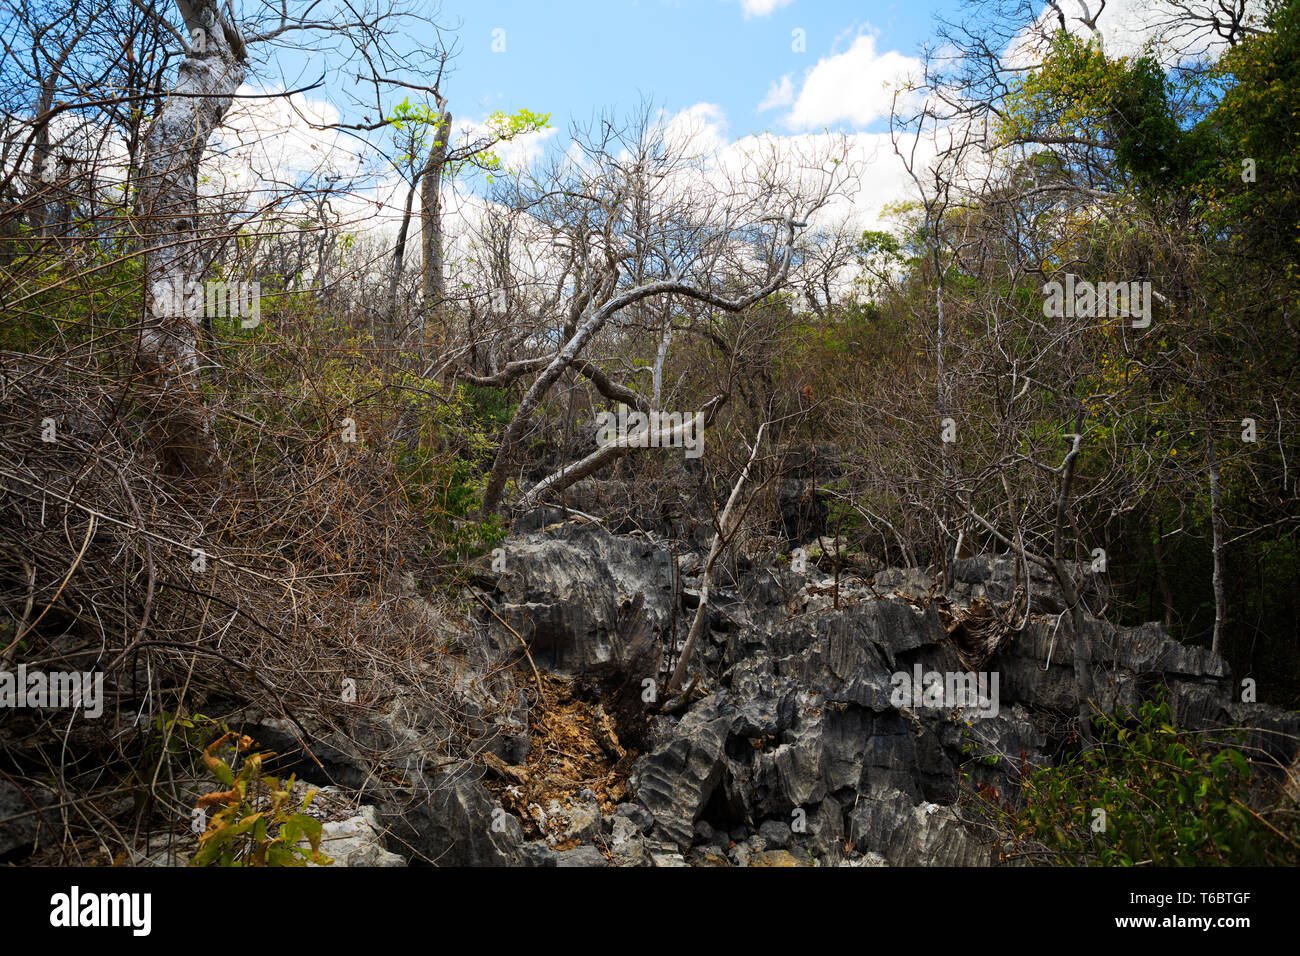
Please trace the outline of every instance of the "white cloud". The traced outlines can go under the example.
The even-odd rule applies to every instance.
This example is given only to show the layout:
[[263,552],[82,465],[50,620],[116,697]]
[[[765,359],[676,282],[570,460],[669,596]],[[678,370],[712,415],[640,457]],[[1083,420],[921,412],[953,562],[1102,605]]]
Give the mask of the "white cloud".
[[[882,206],[910,195],[912,183],[894,153],[887,134],[858,132],[845,135],[821,132],[766,133],[735,139],[720,106],[702,101],[675,113],[663,112],[657,119],[668,141],[699,161],[686,163],[664,187],[664,202],[688,195],[697,207],[724,213],[735,196],[768,187],[773,178],[790,181],[792,189],[805,188],[831,175],[843,185],[829,205],[813,217],[812,227],[883,228]],[[403,213],[410,186],[366,145],[332,131],[311,128],[339,119],[329,102],[297,98],[291,105],[280,99],[241,100],[214,142],[205,165],[211,195],[234,195],[253,190],[241,203],[250,210],[280,202],[281,213],[310,212],[309,197],[295,197],[292,184],[317,182],[335,172],[342,175],[330,196],[330,210],[349,231],[381,243],[391,243]],[[447,256],[452,273],[482,284],[476,238],[492,205],[471,183],[445,183]],[[519,286],[526,286],[553,272],[551,241],[543,228],[530,235],[525,216],[520,231]],[[543,153],[566,145],[555,141],[554,129],[527,136],[498,150],[505,165],[518,168]],[[474,138],[484,130],[481,122],[458,121],[455,139]],[[825,158],[842,147],[842,166],[830,167]],[[584,164],[582,154],[569,147],[569,161]],[[784,85],[792,97],[795,82],[775,84],[778,97]],[[408,256],[418,257],[418,241],[409,242]]]
[[357,172],[361,162],[356,152],[356,142],[330,126],[339,122],[340,114],[332,104],[323,100],[311,99],[300,93],[284,95],[281,89],[261,89],[244,84],[237,92],[237,96],[213,139],[213,152],[224,151],[228,161],[265,173],[269,178],[284,182],[310,175],[347,175]]
[[791,74],[786,74],[777,82],[772,83],[768,92],[758,107],[758,112],[763,112],[771,109],[791,106],[794,102],[795,96],[793,83]]
[[665,137],[670,143],[680,144],[688,154],[697,156],[714,153],[726,146],[729,140],[725,134],[727,123],[723,110],[716,104],[701,102],[681,111],[670,118],[663,117]]
[[[245,195],[242,205],[249,210],[277,206],[284,211],[306,212],[314,208],[308,193],[298,194],[297,189],[329,188],[329,211],[354,231],[395,235],[411,186],[391,168],[380,149],[392,150],[392,141],[385,131],[372,133],[369,142],[328,127],[341,121],[341,114],[332,103],[298,94],[284,95],[282,89],[244,86],[211,141],[204,162],[204,193],[213,197]],[[505,169],[522,169],[541,156],[555,128],[520,135],[493,148]],[[455,124],[453,145],[487,141],[490,132],[485,121],[462,119]]]
[[739,0],[746,19],[767,17],[776,11],[792,4],[795,0]]
[[[1217,0],[1184,0],[1180,7],[1143,0],[1110,0],[1099,14],[1094,0],[1059,0],[1060,12],[1064,15],[1067,31],[1080,36],[1099,36],[1107,55],[1112,58],[1140,55],[1150,47],[1165,68],[1200,57],[1216,58],[1227,45],[1211,25],[1216,15],[1221,17]],[[1031,68],[1041,58],[1045,41],[1058,29],[1059,19],[1055,8],[1046,7],[1034,27],[1027,28],[1014,38],[1003,57],[1004,63],[1013,68]],[[1265,13],[1261,0],[1246,0],[1244,7],[1247,21],[1257,26]],[[1096,14],[1096,33],[1086,22],[1092,14]]]
[[[699,103],[665,120],[667,131],[692,130],[694,147],[706,147],[701,168],[692,170],[680,188],[717,191],[720,196],[754,179],[764,170],[780,170],[794,182],[813,183],[824,174],[821,158],[834,152],[841,143],[844,147],[845,186],[813,219],[813,225],[824,227],[841,223],[856,231],[892,227],[882,216],[886,205],[913,197],[915,185],[894,149],[888,133],[848,133],[803,132],[786,135],[768,132],[732,140],[727,137],[725,115],[713,104]],[[922,138],[914,158],[923,167],[932,161],[936,151],[933,135]],[[691,152],[701,156],[700,148]]]
[[823,128],[843,121],[860,129],[889,115],[893,99],[893,90],[907,78],[919,73],[920,61],[893,50],[877,54],[875,37],[869,34],[860,34],[844,52],[822,58],[806,75],[790,112],[784,120],[788,128],[804,130]]

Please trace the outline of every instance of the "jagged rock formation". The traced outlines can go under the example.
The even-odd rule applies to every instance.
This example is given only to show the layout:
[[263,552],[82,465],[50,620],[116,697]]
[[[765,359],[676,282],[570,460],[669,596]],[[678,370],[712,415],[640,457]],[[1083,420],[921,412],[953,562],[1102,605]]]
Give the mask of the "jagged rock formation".
[[[1013,799],[1022,766],[1050,763],[1068,743],[1078,700],[1071,618],[1047,579],[1031,579],[1032,610],[1022,629],[994,643],[984,669],[998,680],[983,689],[995,713],[983,716],[975,699],[940,706],[898,698],[898,674],[966,672],[959,621],[976,628],[1014,595],[1014,562],[1003,557],[959,562],[950,589],[921,569],[871,569],[868,561],[836,581],[811,560],[801,572],[772,555],[736,562],[713,589],[708,630],[696,662],[702,675],[692,696],[665,711],[661,690],[695,604],[702,554],[685,542],[610,533],[592,522],[539,522],[504,542],[505,569],[477,574],[495,614],[483,613],[479,627],[456,635],[460,655],[491,672],[491,681],[467,681],[464,691],[482,712],[480,757],[456,762],[440,756],[439,739],[447,731],[436,714],[416,712],[400,694],[343,735],[325,732],[290,766],[305,778],[360,794],[361,815],[340,824],[343,856],[359,865],[391,865],[401,858],[444,865],[627,866],[740,865],[987,865],[1002,861],[995,834],[966,817],[957,801],[959,779]],[[1286,764],[1293,760],[1300,715],[1261,704],[1239,704],[1225,663],[1205,649],[1182,646],[1155,624],[1121,628],[1088,615],[1094,689],[1103,708],[1132,707],[1164,687],[1180,725],[1197,729],[1254,727],[1246,743]],[[590,702],[576,709],[592,717],[586,748],[599,751],[614,784],[596,795],[583,781],[554,782],[567,796],[506,810],[506,796],[527,782],[525,762],[557,742],[538,741],[532,666],[522,660],[522,636],[538,669]],[[298,745],[294,727],[265,716],[247,726],[262,744],[292,757]]]
[[[971,780],[1011,794],[1019,765],[1045,763],[1067,735],[1077,689],[1069,615],[1047,579],[1033,580],[1034,610],[1024,628],[986,664],[999,677],[997,716],[977,718],[966,709],[894,706],[892,674],[965,670],[934,601],[938,581],[916,569],[885,569],[870,579],[841,579],[838,610],[826,598],[834,583],[811,564],[803,575],[769,562],[741,574],[710,613],[710,639],[702,655],[708,693],[680,715],[657,717],[649,750],[635,762],[629,787],[650,819],[643,828],[618,815],[606,823],[616,862],[753,862],[754,854],[780,848],[797,861],[973,865],[997,861],[997,847],[954,812],[958,764],[964,764]],[[572,671],[621,660],[615,614],[632,593],[644,596],[646,616],[665,650],[682,631],[664,570],[670,557],[664,545],[609,534],[595,526],[574,522],[527,534],[506,544],[513,568],[496,581],[503,608],[537,612],[515,619],[522,628],[538,621],[551,660]],[[1182,646],[1154,624],[1125,629],[1088,616],[1096,691],[1104,708],[1135,706],[1158,686],[1166,686],[1180,724],[1197,728],[1254,723],[1260,730],[1257,742],[1286,757],[1285,735],[1300,731],[1300,717],[1262,705],[1236,704],[1226,664],[1206,650]],[[1013,596],[1014,563],[1001,558],[962,561],[946,599],[959,611],[973,601],[1005,602]],[[680,555],[682,610],[693,606],[692,555]],[[575,594],[591,602],[581,610],[571,607]]]

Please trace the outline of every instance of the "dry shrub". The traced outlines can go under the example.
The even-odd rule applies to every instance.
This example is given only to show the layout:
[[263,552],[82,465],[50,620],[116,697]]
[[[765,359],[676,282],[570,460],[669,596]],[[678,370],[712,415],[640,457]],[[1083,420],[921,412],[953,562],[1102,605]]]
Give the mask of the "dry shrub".
[[[452,762],[487,745],[496,710],[517,705],[504,662],[468,638],[467,617],[447,598],[422,596],[415,582],[444,579],[439,564],[460,553],[444,530],[460,526],[444,492],[458,482],[466,448],[448,414],[456,399],[411,385],[412,374],[357,353],[341,376],[337,352],[282,336],[205,386],[205,401],[215,420],[224,466],[215,486],[167,476],[153,452],[149,429],[153,396],[138,378],[105,375],[92,362],[0,351],[0,669],[103,672],[106,702],[98,720],[67,709],[0,711],[0,768],[42,811],[64,862],[83,863],[140,844],[154,828],[188,827],[196,771],[192,761],[214,725],[253,713],[287,722],[306,746],[328,734],[333,745],[377,764],[401,762],[403,754],[377,752],[376,734],[356,732],[397,706],[420,731],[421,759]],[[363,383],[380,381],[367,395],[341,395],[336,382]],[[355,421],[359,440],[344,442],[340,420]],[[215,720],[185,730],[197,713]]]

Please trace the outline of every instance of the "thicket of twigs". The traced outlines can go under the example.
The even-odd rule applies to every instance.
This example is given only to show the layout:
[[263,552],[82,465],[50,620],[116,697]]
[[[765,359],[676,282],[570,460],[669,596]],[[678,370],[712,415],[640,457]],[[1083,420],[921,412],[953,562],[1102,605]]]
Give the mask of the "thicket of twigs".
[[[385,710],[398,697],[419,719],[448,759],[484,745],[482,699],[471,713],[465,695],[495,682],[495,661],[464,659],[450,597],[438,608],[415,580],[432,577],[455,548],[455,529],[438,494],[455,483],[453,466],[465,448],[449,423],[449,399],[401,385],[403,373],[393,357],[295,339],[287,322],[276,335],[213,353],[229,359],[207,384],[224,464],[216,489],[166,477],[147,426],[154,396],[141,378],[97,367],[81,349],[64,355],[0,352],[0,649],[7,667],[105,674],[104,716],[94,721],[64,710],[6,710],[0,744],[7,778],[40,805],[64,860],[80,864],[116,855],[150,828],[186,827],[191,812],[185,802],[203,737],[190,738],[176,720],[202,715],[220,722],[261,715],[289,722],[305,742],[327,734],[375,760],[374,735],[353,734],[358,718]],[[38,795],[58,793],[53,807]]]

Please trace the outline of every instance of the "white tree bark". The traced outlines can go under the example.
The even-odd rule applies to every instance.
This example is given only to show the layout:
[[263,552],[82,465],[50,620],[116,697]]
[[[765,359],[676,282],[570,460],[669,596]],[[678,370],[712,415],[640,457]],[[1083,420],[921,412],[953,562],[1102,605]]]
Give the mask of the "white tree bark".
[[[541,505],[546,495],[564,490],[634,451],[650,447],[663,448],[679,446],[688,431],[688,421],[678,426],[627,436],[621,436],[615,441],[598,449],[573,465],[565,466],[539,481],[514,503],[514,509],[521,513]],[[707,403],[694,420],[696,437],[702,441],[704,433],[724,399],[722,394]],[[640,400],[643,411],[649,411],[646,402]]]
[[440,113],[434,133],[434,139],[424,169],[421,202],[423,291],[424,295],[424,343],[427,348],[434,344],[435,329],[441,326],[440,314],[445,294],[445,274],[443,260],[443,229],[441,205],[441,189],[448,157],[448,145],[451,133],[452,115],[444,108]]
[[667,318],[664,332],[661,338],[652,372],[652,390],[651,407],[655,410],[661,409],[663,377],[663,369],[674,331],[671,318]]
[[148,293],[139,352],[142,366],[162,389],[159,430],[163,456],[170,470],[186,474],[209,474],[216,468],[217,452],[211,419],[199,394],[201,310],[185,301],[184,292],[202,277],[197,180],[199,163],[211,133],[221,121],[246,73],[244,41],[233,25],[227,23],[216,0],[176,0],[191,38],[191,50],[179,66],[176,82],[145,137],[137,210],[144,241],[143,265]]

